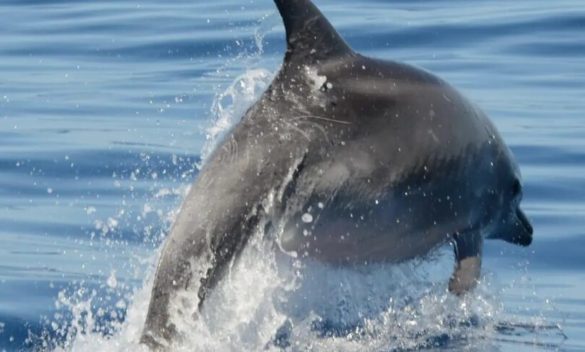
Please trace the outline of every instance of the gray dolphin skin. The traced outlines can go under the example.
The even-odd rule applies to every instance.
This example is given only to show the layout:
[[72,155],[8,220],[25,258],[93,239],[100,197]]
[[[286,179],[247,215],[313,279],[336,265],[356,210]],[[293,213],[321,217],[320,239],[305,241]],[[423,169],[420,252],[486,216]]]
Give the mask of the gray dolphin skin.
[[526,247],[532,240],[532,227],[519,206],[522,196],[520,173],[509,150],[486,115],[447,83],[426,71],[401,63],[364,57],[350,48],[310,0],[275,0],[286,29],[287,48],[283,64],[270,86],[209,157],[184,202],[164,246],[156,274],[148,313],[141,341],[154,349],[166,349],[177,334],[171,302],[181,292],[198,292],[199,302],[194,304],[198,310],[259,227],[275,227],[275,249],[337,265],[355,266],[378,262],[398,262],[421,256],[448,242],[454,243],[456,264],[448,288],[456,295],[464,294],[475,286],[480,275],[483,238],[497,238]]

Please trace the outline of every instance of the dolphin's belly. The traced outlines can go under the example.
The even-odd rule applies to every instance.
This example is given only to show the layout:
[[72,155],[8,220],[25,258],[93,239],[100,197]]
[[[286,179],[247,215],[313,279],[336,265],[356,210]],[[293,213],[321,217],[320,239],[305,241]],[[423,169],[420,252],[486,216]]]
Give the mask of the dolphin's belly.
[[314,258],[324,262],[336,264],[357,264],[375,262],[398,262],[418,257],[428,253],[448,240],[448,236],[436,232],[430,231],[419,233],[408,233],[394,232],[392,228],[384,231],[368,226],[357,226],[354,222],[337,219],[312,231],[302,230],[302,226],[293,226],[287,227],[280,237],[280,245],[285,252],[294,253],[298,256]]
[[[495,190],[500,189],[500,175],[507,172],[508,159],[497,147],[490,143],[478,144],[471,147],[449,150],[447,154],[432,155],[432,150],[419,151],[417,158],[391,154],[374,153],[368,148],[369,144],[356,142],[353,147],[335,151],[336,159],[329,159],[325,156],[311,168],[304,167],[287,202],[286,221],[279,239],[283,250],[329,262],[340,263],[358,263],[368,261],[397,262],[424,255],[447,241],[456,233],[473,232],[482,232],[500,216],[498,209],[503,206],[503,199]],[[380,141],[384,151],[397,149]],[[404,145],[411,141],[404,137]],[[412,143],[410,149],[415,149],[416,143]]]
[[[311,195],[296,199],[294,195],[289,201],[293,208],[288,208],[279,238],[281,248],[285,251],[331,263],[398,262],[425,255],[435,248],[450,240],[454,234],[472,231],[482,231],[492,220],[493,209],[499,206],[498,197],[484,196],[495,181],[479,168],[466,168],[466,172],[459,172],[457,164],[434,174],[434,179],[408,178],[383,188],[368,188],[369,183],[356,178],[338,176],[343,186],[336,188],[328,186],[336,182],[328,181],[327,174],[321,175],[319,183],[310,187],[303,183],[301,189],[311,189]],[[307,180],[316,179],[316,173],[307,172]],[[371,182],[375,185],[384,183]]]
[[419,212],[402,205],[396,206],[375,204],[370,207],[335,207],[320,209],[311,207],[309,211],[298,213],[286,222],[279,237],[280,247],[286,252],[291,252],[302,257],[309,257],[325,262],[337,264],[359,264],[367,262],[398,262],[424,255],[449,240],[454,228],[463,227],[463,222],[458,218],[442,219],[441,223],[431,220],[432,214],[424,214],[423,207],[417,208]]

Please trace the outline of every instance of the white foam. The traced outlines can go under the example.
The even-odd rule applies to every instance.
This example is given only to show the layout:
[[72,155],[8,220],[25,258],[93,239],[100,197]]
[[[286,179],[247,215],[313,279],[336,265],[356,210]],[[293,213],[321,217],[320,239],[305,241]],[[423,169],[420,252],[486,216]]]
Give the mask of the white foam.
[[[209,297],[199,319],[181,322],[179,328],[184,338],[173,346],[173,351],[241,351],[280,350],[273,342],[283,326],[288,326],[286,342],[293,351],[378,351],[388,347],[414,348],[426,346],[429,338],[439,338],[445,335],[456,338],[470,333],[467,324],[478,315],[481,319],[498,315],[500,307],[489,293],[489,286],[483,285],[475,293],[462,300],[447,292],[446,285],[452,266],[452,254],[445,252],[437,258],[398,265],[378,264],[357,268],[337,268],[311,261],[303,262],[277,252],[265,234],[257,233],[235,266]],[[488,319],[483,324],[494,323]],[[437,275],[437,267],[441,273]]]

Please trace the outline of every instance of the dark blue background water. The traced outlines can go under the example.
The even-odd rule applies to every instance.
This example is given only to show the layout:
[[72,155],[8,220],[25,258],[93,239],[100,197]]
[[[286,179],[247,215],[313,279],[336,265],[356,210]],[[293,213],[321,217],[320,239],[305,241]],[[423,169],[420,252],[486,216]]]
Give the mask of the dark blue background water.
[[[140,289],[185,187],[194,179],[207,128],[214,118],[213,101],[236,77],[252,67],[276,71],[284,51],[283,33],[271,0],[163,1],[0,1],[0,351],[39,348],[42,332],[54,321],[67,321],[74,300],[91,300],[94,310],[103,306],[108,313],[96,318],[104,326],[123,319],[135,289]],[[535,242],[527,251],[499,242],[488,243],[484,271],[493,274],[502,289],[500,299],[506,313],[531,324],[525,329],[504,331],[494,339],[494,350],[585,350],[585,4],[580,0],[542,1],[480,1],[444,0],[438,1],[321,0],[317,3],[352,46],[364,54],[410,62],[440,75],[478,103],[492,118],[517,157],[525,179],[525,210],[535,225]],[[262,56],[256,57],[256,32],[265,34]],[[530,331],[537,319],[544,328]]]

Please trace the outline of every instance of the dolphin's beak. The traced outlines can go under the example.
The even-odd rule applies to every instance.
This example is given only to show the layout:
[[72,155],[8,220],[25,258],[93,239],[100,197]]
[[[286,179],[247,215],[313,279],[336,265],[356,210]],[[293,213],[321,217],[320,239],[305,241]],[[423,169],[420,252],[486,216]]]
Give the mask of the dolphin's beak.
[[532,242],[533,228],[525,214],[520,208],[516,208],[516,211],[512,210],[505,221],[499,223],[499,226],[494,231],[493,235],[487,237],[501,239],[514,244],[522,246],[529,246]]
[[519,207],[516,212],[517,221],[517,225],[520,229],[520,233],[517,236],[518,244],[525,246],[531,245],[532,240],[533,228],[530,222],[522,210]]

